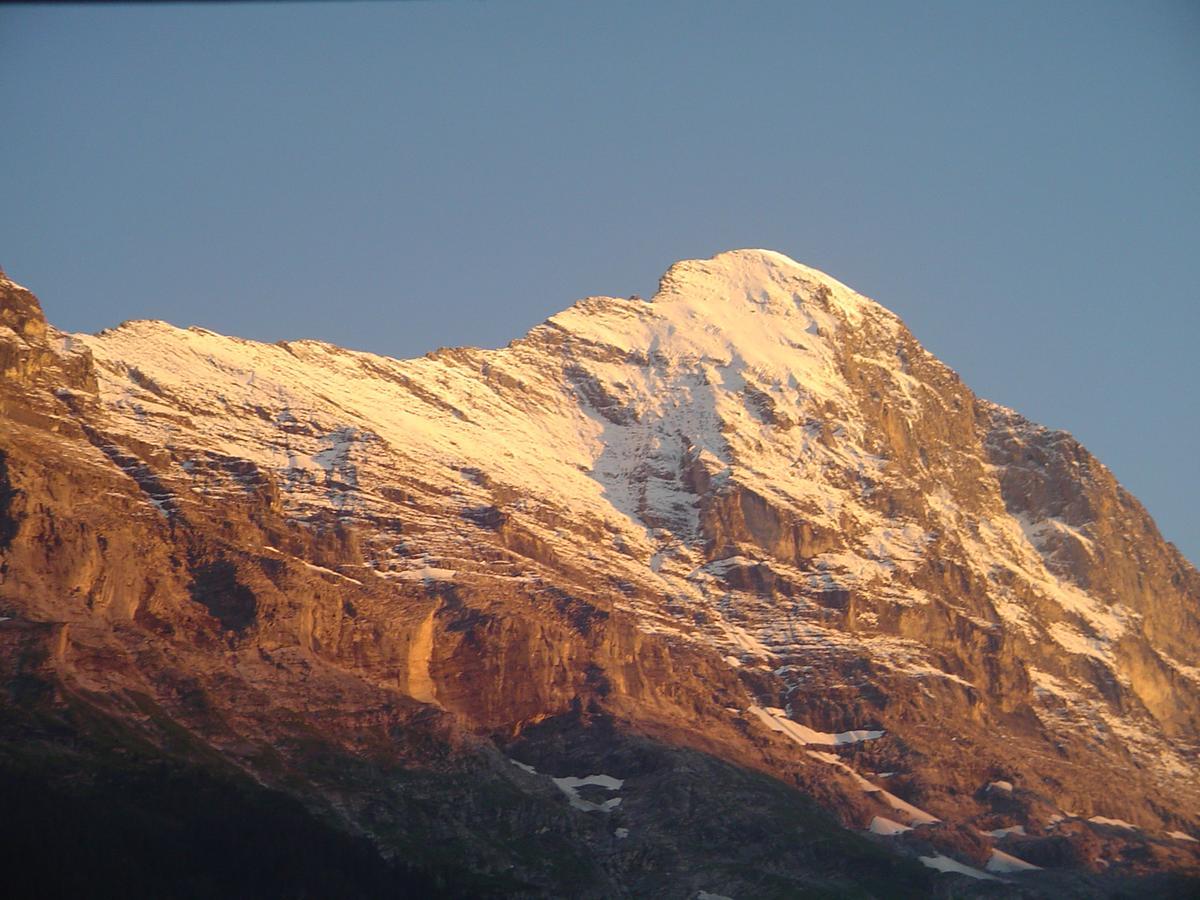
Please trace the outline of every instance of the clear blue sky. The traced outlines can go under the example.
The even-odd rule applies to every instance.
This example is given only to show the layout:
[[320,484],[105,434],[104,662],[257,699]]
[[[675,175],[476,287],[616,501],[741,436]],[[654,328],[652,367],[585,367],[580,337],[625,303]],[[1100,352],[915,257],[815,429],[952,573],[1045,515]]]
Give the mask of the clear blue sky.
[[155,317],[265,340],[312,337],[401,357],[449,344],[501,345],[584,294],[649,295],[669,262],[742,246],[772,247],[826,271],[891,307],[980,394],[1076,434],[1147,504],[1167,536],[1200,561],[1200,5],[1194,2],[814,3],[732,2],[495,2],[0,8],[0,264],[39,294],[53,323],[68,330],[95,330],[129,318]]

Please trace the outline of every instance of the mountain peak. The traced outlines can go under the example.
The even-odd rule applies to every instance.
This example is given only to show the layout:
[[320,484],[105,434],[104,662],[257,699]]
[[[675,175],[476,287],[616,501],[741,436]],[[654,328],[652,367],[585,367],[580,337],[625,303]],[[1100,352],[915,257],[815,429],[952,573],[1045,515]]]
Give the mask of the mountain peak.
[[663,275],[653,302],[671,301],[681,297],[708,303],[731,303],[746,302],[761,311],[785,312],[798,306],[814,306],[829,311],[839,310],[851,323],[856,323],[867,305],[882,309],[838,280],[819,270],[805,265],[780,252],[766,249],[738,249],[719,253],[708,259],[690,259],[677,262]]
[[681,365],[715,365],[736,381],[744,370],[769,383],[803,384],[807,393],[830,397],[848,390],[838,360],[851,346],[868,342],[887,351],[878,364],[899,369],[903,362],[892,358],[900,321],[882,307],[829,276],[772,250],[745,249],[725,252],[708,259],[683,260],[672,265],[660,280],[659,290],[649,302],[598,297],[589,298],[550,318],[547,329],[534,329],[533,339],[569,340],[600,353],[640,358],[646,354]]

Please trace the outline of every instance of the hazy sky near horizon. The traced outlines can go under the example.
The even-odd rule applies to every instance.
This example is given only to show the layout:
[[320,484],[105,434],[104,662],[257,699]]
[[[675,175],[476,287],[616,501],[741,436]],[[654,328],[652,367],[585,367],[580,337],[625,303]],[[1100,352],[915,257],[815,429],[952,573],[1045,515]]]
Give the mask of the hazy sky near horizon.
[[399,357],[453,344],[501,345],[585,294],[649,295],[670,262],[739,247],[771,247],[825,271],[890,307],[979,394],[1075,434],[1150,508],[1167,537],[1200,562],[1200,55],[1200,5],[1186,0],[1074,3],[509,2],[0,7],[1,265],[39,295],[51,321],[62,329],[94,331],[130,318],[158,318],[264,340],[310,337]]

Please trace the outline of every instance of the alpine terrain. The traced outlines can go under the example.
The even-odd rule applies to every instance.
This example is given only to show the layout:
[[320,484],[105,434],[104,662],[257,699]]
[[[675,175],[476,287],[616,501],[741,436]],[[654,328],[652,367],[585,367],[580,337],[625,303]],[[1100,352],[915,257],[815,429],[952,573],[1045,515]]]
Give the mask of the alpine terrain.
[[1072,438],[977,397],[885,308],[779,253],[747,249],[671,266],[652,300],[595,297],[580,301],[501,350],[453,348],[402,361],[306,340],[263,344],[156,321],[132,321],[92,336],[49,327],[32,293],[0,279],[0,859],[17,895],[630,897],[969,896],[1009,897],[1192,896],[1200,887],[1200,577],[1106,468]]

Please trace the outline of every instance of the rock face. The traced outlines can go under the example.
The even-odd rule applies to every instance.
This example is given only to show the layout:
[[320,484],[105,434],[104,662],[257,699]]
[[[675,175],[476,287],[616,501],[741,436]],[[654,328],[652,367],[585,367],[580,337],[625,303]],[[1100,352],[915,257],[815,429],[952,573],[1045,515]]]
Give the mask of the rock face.
[[47,325],[32,294],[0,279],[0,639],[5,687],[2,772],[78,783],[72,803],[97,795],[96,770],[131,780],[154,760],[234,786],[264,820],[298,800],[318,831],[371,848],[380,869],[346,890],[520,896],[790,896],[810,892],[1086,896],[1136,889],[1187,893],[1200,861],[1200,575],[1159,533],[1144,509],[1076,441],[976,397],[889,312],[823,274],[769,251],[739,251],[672,266],[652,301],[587,298],[501,350],[452,349],[404,362],[308,341],[265,345],[158,322],[132,322],[98,335],[65,335]]

